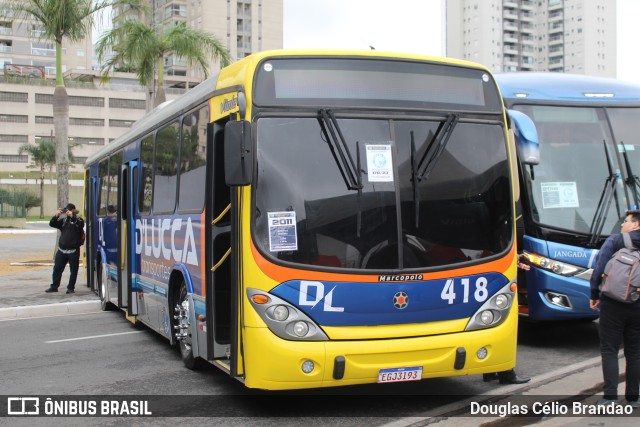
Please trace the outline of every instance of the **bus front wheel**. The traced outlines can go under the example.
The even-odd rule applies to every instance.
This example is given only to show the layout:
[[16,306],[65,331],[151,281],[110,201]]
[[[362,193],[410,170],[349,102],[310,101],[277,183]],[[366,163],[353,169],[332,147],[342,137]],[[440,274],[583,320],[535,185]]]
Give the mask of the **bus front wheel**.
[[196,370],[199,365],[197,357],[194,357],[192,345],[192,334],[190,322],[191,318],[186,285],[183,278],[177,288],[174,300],[176,304],[174,308],[173,325],[173,333],[178,345],[183,363],[189,369]]

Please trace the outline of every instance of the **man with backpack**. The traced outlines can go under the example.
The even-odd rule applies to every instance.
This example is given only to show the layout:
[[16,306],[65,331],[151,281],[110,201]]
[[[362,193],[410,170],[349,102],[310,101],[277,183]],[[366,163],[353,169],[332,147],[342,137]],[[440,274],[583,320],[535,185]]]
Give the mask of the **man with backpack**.
[[75,204],[70,203],[63,209],[59,208],[51,219],[49,225],[60,230],[61,232],[58,243],[58,249],[56,252],[52,277],[52,284],[44,291],[48,293],[54,292],[58,292],[62,274],[68,262],[70,270],[70,275],[66,293],[71,294],[75,293],[75,285],[79,267],[80,247],[84,242],[84,222],[82,218],[77,215]]
[[[590,282],[591,299],[590,305],[593,310],[600,310],[599,327],[600,346],[604,384],[604,395],[598,404],[613,404],[617,402],[619,377],[618,354],[621,344],[623,344],[626,363],[626,376],[625,397],[628,405],[638,407],[640,376],[640,303],[638,299],[637,288],[640,284],[635,282],[637,278],[637,261],[640,249],[640,210],[630,210],[625,213],[625,219],[621,226],[622,233],[612,235],[605,241],[596,258],[596,264]],[[628,232],[628,237],[623,236]]]

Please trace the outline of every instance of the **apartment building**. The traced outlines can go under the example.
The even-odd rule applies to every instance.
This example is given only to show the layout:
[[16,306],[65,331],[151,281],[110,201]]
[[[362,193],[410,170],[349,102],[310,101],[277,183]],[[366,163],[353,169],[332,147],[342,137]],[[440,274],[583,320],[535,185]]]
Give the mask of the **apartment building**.
[[547,71],[610,77],[616,77],[616,0],[446,0],[446,38],[445,43],[447,56],[481,63],[495,72],[526,71]]
[[[38,67],[42,67],[46,77],[55,77],[55,44],[51,41],[41,39],[44,29],[36,22],[18,22],[6,17],[0,17],[0,73],[4,73],[5,65],[12,65]],[[83,70],[92,68],[92,51],[91,36],[86,39],[75,43],[66,42],[63,46],[62,56],[63,72],[72,69]],[[0,10],[8,1],[0,1]]]
[[[114,11],[114,26],[123,20],[139,19],[151,25],[159,31],[177,23],[184,23],[191,27],[213,33],[227,48],[233,61],[259,51],[282,48],[283,32],[283,0],[148,0],[148,10],[146,15],[140,11],[126,6]],[[197,67],[189,68],[183,59],[168,55],[164,60],[165,74],[169,76],[184,76],[191,80],[198,81],[202,79],[202,73]],[[210,74],[219,68],[219,64],[211,62],[209,72]]]
[[[0,18],[0,171],[22,171],[30,164],[29,156],[18,154],[19,146],[53,138],[53,121],[52,102],[55,73],[55,46],[38,38],[42,30],[31,24]],[[72,169],[79,170],[85,159],[127,130],[134,122],[145,114],[148,94],[138,84],[133,73],[115,73],[108,84],[100,84],[100,71],[92,66],[93,50],[89,38],[76,44],[64,43],[63,70],[70,103],[69,140],[75,159]],[[283,0],[149,0],[151,21],[159,28],[179,22],[214,33],[226,46],[234,60],[262,50],[283,48]],[[175,98],[200,82],[204,76],[196,69],[189,69],[184,61],[168,56],[165,60],[166,99]],[[113,10],[114,26],[122,19],[145,19],[137,9]],[[211,64],[210,75],[219,69],[219,64]],[[5,76],[5,63],[9,66]]]
[[[69,141],[74,157],[72,169],[79,170],[86,158],[121,134],[146,112],[145,91],[137,85],[135,80],[129,79],[129,84],[111,84],[105,87],[98,83],[99,73],[95,72],[95,81],[67,80],[67,89],[69,96]],[[25,144],[34,144],[41,140],[53,141],[53,112],[52,108],[54,84],[52,80],[28,80],[23,83],[18,79],[12,79],[8,82],[0,80],[0,170],[7,171],[24,170],[30,162],[29,156],[19,154],[19,147]],[[179,91],[174,90],[167,94],[168,100],[179,95]],[[85,78],[88,73],[82,73]]]

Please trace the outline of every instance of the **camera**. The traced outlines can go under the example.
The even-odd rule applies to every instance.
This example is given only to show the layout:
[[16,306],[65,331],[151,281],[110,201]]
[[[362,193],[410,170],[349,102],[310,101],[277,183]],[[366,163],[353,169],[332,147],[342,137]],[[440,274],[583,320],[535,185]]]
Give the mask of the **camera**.
[[59,208],[61,212],[61,214],[66,214],[68,210],[67,208]]

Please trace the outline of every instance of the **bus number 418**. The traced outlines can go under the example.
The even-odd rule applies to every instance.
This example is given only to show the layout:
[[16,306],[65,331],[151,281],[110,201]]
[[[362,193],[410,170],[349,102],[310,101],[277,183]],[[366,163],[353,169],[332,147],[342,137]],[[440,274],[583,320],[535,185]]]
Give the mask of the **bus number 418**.
[[[478,277],[475,281],[475,289],[472,294],[476,302],[482,302],[486,300],[489,294],[487,289],[488,281],[485,277]],[[448,300],[448,304],[453,304],[457,294],[456,293],[455,288],[460,286],[455,286],[455,279],[448,279],[445,284],[440,296],[444,300]],[[463,303],[468,303],[471,290],[471,280],[468,278],[459,279],[462,286]]]

